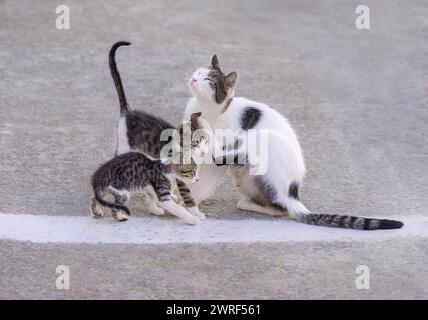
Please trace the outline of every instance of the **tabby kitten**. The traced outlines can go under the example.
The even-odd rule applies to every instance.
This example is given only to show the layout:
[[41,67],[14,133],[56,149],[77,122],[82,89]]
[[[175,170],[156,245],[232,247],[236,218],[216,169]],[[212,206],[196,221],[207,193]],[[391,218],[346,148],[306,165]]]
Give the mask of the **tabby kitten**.
[[[117,127],[117,141],[116,156],[133,150],[140,151],[152,159],[161,159],[161,152],[166,145],[172,141],[166,141],[161,139],[162,133],[166,130],[174,130],[175,127],[163,119],[139,110],[131,110],[128,105],[120,75],[118,71],[115,59],[116,50],[121,46],[127,46],[131,43],[122,41],[113,45],[109,53],[109,64],[110,70],[116,89],[120,106],[120,116]],[[196,155],[203,155],[207,147],[208,140],[199,132],[201,118],[197,115],[190,123],[192,137],[190,149]],[[190,194],[189,188],[183,181],[177,180],[176,182],[180,194],[187,208],[195,215],[201,218],[206,217],[199,210]],[[146,194],[146,203],[150,212],[154,214],[162,214],[163,210],[150,194]],[[177,129],[179,129],[181,147],[183,147],[183,128],[187,128],[185,123]]]
[[[130,217],[130,212],[126,204],[132,193],[140,190],[144,190],[149,192],[159,200],[161,207],[181,219],[188,224],[194,225],[200,222],[200,219],[189,212],[183,207],[175,203],[171,198],[171,179],[177,178],[181,182],[193,183],[198,180],[196,163],[192,161],[188,164],[175,164],[171,162],[167,164],[159,160],[153,160],[139,152],[128,152],[115,157],[104,164],[96,170],[92,177],[92,185],[94,193],[90,208],[91,212],[94,217],[100,217],[104,216],[103,207],[110,208],[113,217],[118,221],[125,221]],[[103,198],[104,193],[111,194],[114,198],[114,202],[109,202]]]

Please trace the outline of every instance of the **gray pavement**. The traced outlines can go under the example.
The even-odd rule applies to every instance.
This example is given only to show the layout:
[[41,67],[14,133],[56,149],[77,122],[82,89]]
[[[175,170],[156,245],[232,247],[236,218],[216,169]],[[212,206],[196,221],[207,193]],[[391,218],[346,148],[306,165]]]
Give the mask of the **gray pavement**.
[[[181,3],[174,1],[63,1],[71,10],[71,30],[56,30],[55,25],[57,1],[4,1],[0,2],[0,163],[0,213],[87,216],[90,195],[89,178],[94,169],[114,153],[115,124],[119,111],[115,90],[107,67],[107,53],[113,42],[120,40],[132,41],[133,45],[118,52],[118,61],[129,102],[134,107],[157,114],[179,124],[188,96],[186,82],[195,68],[208,63],[212,54],[217,53],[224,70],[238,72],[238,95],[267,103],[289,118],[301,141],[308,170],[301,197],[306,206],[315,212],[386,217],[428,215],[428,108],[428,4],[423,1],[364,1],[371,9],[371,30],[359,31],[354,27],[356,2],[352,1],[188,1]],[[423,239],[351,242],[252,243],[248,244],[91,245],[39,244],[0,240],[0,298],[397,298],[428,298],[428,244]],[[276,219],[236,210],[235,204],[238,197],[231,178],[227,178],[204,208],[210,219]],[[60,264],[70,265],[72,287],[67,292],[54,289],[55,267]],[[356,265],[370,265],[372,289],[361,291],[354,287]],[[136,216],[149,216],[135,198],[131,207]]]

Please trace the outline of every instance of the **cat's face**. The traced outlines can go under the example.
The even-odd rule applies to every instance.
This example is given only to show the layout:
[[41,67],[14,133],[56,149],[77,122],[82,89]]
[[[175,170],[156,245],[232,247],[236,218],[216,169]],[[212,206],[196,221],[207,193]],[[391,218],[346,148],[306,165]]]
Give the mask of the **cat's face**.
[[233,97],[237,78],[237,72],[232,72],[226,75],[222,72],[216,55],[214,55],[210,66],[205,68],[200,68],[194,72],[189,82],[190,90],[193,95],[202,100],[212,102],[221,105],[229,99]]

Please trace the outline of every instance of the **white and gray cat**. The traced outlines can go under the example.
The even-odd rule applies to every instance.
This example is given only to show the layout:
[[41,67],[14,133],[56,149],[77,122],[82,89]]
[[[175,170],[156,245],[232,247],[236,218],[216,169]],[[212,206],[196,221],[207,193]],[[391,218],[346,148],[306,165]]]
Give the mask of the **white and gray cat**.
[[[206,147],[207,141],[206,137],[200,134],[201,113],[195,113],[190,121],[187,121],[176,128],[168,122],[161,118],[139,110],[131,110],[127,102],[120,75],[117,69],[115,58],[116,50],[121,46],[127,46],[131,43],[122,41],[113,45],[109,53],[109,65],[111,73],[117,92],[120,105],[120,116],[117,127],[117,144],[116,155],[120,155],[132,151],[138,151],[143,153],[151,159],[158,160],[162,158],[161,153],[165,146],[171,142],[171,140],[162,141],[161,136],[166,130],[177,130],[180,135],[180,144],[179,149],[184,152],[188,151],[184,144],[183,133],[188,128],[193,133],[190,147],[190,151],[202,155]],[[179,192],[188,211],[202,220],[205,216],[197,207],[191,196],[189,188],[185,182],[177,178],[176,182]],[[157,215],[164,213],[163,206],[159,206],[156,198],[150,193],[146,194],[146,204],[150,212]]]
[[[217,56],[213,56],[211,64],[195,71],[189,82],[190,90],[193,95],[187,106],[184,119],[189,119],[193,112],[203,112],[204,119],[208,121],[213,130],[224,129],[232,130],[235,134],[234,141],[242,142],[222,156],[226,158],[237,159],[236,155],[244,153],[243,159],[248,163],[233,163],[229,166],[208,164],[202,165],[199,181],[191,186],[192,194],[197,203],[209,196],[213,191],[229,167],[234,176],[242,197],[238,204],[239,209],[264,213],[271,215],[286,215],[299,222],[316,225],[367,230],[400,228],[404,225],[400,221],[325,214],[313,214],[305,207],[299,199],[298,191],[305,174],[305,166],[301,148],[296,135],[286,118],[270,107],[265,104],[234,96],[237,78],[236,72],[232,72],[226,75],[221,70]],[[257,143],[262,135],[267,138],[264,142],[265,154],[261,156],[256,156],[254,150],[258,148]],[[250,174],[254,166],[265,168],[263,174]],[[229,146],[220,141],[220,150],[229,150]],[[256,139],[249,139],[250,133],[255,134]]]

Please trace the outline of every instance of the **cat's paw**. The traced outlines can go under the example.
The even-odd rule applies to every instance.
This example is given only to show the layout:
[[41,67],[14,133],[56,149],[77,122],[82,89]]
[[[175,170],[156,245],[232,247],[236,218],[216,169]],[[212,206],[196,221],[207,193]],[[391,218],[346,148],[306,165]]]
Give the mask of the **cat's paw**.
[[186,209],[193,215],[201,219],[202,220],[206,218],[206,215],[200,211],[198,207],[197,206],[188,208]]
[[189,217],[187,217],[184,219],[183,219],[186,224],[192,225],[196,225],[200,223],[200,218],[197,217],[192,215],[189,215]]
[[165,212],[163,208],[159,207],[153,207],[155,208],[150,208],[150,213],[152,213],[154,215],[160,216],[165,214]]
[[127,221],[129,218],[129,217],[125,212],[121,211],[111,210],[112,216],[116,221],[121,222]]
[[91,202],[90,209],[92,217],[96,218],[100,218],[104,216],[104,212],[98,202],[93,198]]

